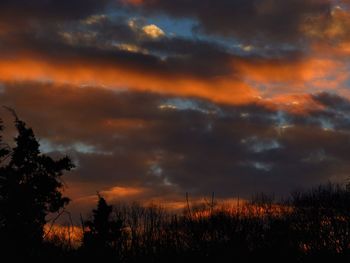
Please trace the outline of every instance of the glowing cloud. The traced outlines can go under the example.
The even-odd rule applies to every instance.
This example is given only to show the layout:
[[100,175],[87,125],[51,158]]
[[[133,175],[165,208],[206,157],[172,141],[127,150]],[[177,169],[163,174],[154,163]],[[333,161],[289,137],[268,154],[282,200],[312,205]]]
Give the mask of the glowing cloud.
[[157,26],[153,24],[149,24],[151,25],[147,25],[143,27],[142,28],[143,32],[149,37],[155,39],[165,36],[165,35],[164,31]]

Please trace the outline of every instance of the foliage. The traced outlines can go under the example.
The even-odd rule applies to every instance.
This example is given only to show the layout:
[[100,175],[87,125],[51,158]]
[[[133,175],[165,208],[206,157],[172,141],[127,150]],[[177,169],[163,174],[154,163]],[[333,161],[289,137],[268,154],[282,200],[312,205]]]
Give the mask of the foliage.
[[12,253],[19,251],[31,254],[38,253],[43,240],[43,230],[46,223],[46,216],[50,213],[54,213],[65,207],[69,203],[69,198],[63,196],[61,191],[64,185],[61,177],[64,171],[69,171],[74,167],[70,159],[66,157],[58,160],[54,160],[50,157],[40,153],[39,144],[31,128],[27,128],[25,123],[16,117],[15,124],[18,133],[14,140],[16,145],[14,147],[4,146],[0,149],[1,157],[7,156],[8,158],[2,161],[0,169],[0,235],[1,247]]
[[92,211],[92,220],[85,221],[85,227],[86,225],[88,230],[84,231],[83,244],[83,249],[90,255],[98,258],[109,257],[115,253],[112,252],[117,252],[116,250],[121,233],[123,224],[121,220],[111,218],[112,210],[112,206],[107,204],[106,200],[102,196],[98,195],[98,201],[97,208]]

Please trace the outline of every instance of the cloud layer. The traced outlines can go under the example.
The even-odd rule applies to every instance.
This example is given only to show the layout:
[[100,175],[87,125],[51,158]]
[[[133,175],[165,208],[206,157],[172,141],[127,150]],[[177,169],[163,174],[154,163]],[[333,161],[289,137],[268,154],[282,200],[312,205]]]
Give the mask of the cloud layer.
[[[53,155],[67,153],[77,162],[78,168],[67,180],[69,194],[75,199],[74,212],[91,203],[97,189],[113,200],[167,200],[176,206],[186,191],[197,197],[216,191],[218,197],[227,198],[237,195],[247,197],[258,191],[274,192],[280,196],[297,187],[312,185],[332,179],[343,182],[350,170],[347,158],[349,154],[350,16],[350,3],[346,0],[244,0],[200,0],[139,0],[67,1],[16,0],[0,2],[0,104],[15,108],[20,116],[33,127],[41,139],[42,151]],[[11,138],[13,130],[7,119],[7,136]],[[6,119],[8,115],[3,110],[2,115]]]
[[334,2],[330,0],[313,0],[309,1],[297,0],[288,0],[284,1],[274,0],[220,0],[215,2],[208,0],[194,0],[188,1],[184,0],[176,1],[166,0],[142,1],[124,0],[124,4],[139,8],[141,11],[153,14],[161,11],[176,17],[192,17],[198,20],[197,30],[201,30],[207,33],[217,34],[221,34],[225,36],[233,36],[237,38],[242,38],[246,40],[284,41],[288,42],[301,40],[301,37],[305,36],[304,27],[307,24],[312,27],[320,27],[319,23],[326,25],[330,22],[332,5]]
[[[72,203],[81,209],[92,200],[97,190],[105,192],[112,200],[153,200],[182,201],[184,192],[190,192],[195,198],[207,195],[214,191],[219,198],[227,198],[238,196],[247,198],[254,193],[262,191],[274,193],[281,196],[298,187],[308,187],[331,179],[341,182],[347,178],[350,169],[347,159],[350,153],[349,120],[350,102],[338,96],[324,93],[309,98],[322,107],[305,115],[297,115],[255,104],[249,104],[242,106],[231,106],[214,104],[207,100],[187,99],[142,92],[122,92],[118,93],[96,87],[57,86],[53,84],[24,83],[18,84],[6,83],[1,96],[1,104],[14,106],[22,118],[30,121],[41,141],[42,151],[55,155],[68,153],[78,166],[74,173],[66,177],[68,192],[76,201]],[[11,136],[11,120],[4,110],[2,115],[6,117],[7,133]]]

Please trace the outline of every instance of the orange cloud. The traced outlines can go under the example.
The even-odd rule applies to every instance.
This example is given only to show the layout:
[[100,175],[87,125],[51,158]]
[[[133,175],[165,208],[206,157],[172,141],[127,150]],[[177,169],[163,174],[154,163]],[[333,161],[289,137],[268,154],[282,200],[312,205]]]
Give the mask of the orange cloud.
[[117,187],[112,187],[111,189],[103,191],[100,193],[108,199],[116,199],[126,197],[136,196],[142,194],[145,190],[141,188],[131,187],[125,187],[115,186]]
[[[97,202],[98,198],[96,190],[99,186],[95,184],[83,183],[74,182],[70,182],[70,186],[67,192],[67,195],[71,196],[72,200],[71,207],[78,206],[83,206],[89,207]],[[144,196],[150,190],[143,188],[139,187],[125,186],[117,186],[98,192],[100,194],[110,202],[121,201],[126,201],[135,200]]]
[[302,115],[307,114],[313,111],[323,110],[325,106],[315,101],[310,94],[287,94],[285,95],[279,95],[271,98],[260,102],[264,106],[273,110],[284,110],[292,113],[298,115]]
[[122,130],[132,130],[142,128],[148,125],[148,121],[141,119],[107,119],[106,121],[105,119],[103,125],[108,128],[110,129],[111,128],[119,131]]
[[[236,104],[236,105],[254,102],[268,104],[272,107],[279,105],[283,108],[293,108],[292,112],[302,112],[317,105],[312,104],[309,99],[298,100],[299,102],[292,107],[288,106],[282,107],[282,101],[279,96],[286,98],[291,94],[301,95],[330,90],[340,91],[343,95],[348,94],[342,86],[350,77],[346,65],[347,61],[342,58],[350,53],[350,43],[343,42],[326,49],[330,45],[313,44],[309,56],[293,59],[256,59],[234,58],[232,62],[232,73],[223,77],[202,78],[189,75],[161,72],[151,69],[125,67],[120,63],[115,64],[85,60],[55,61],[42,58],[37,54],[23,54],[20,59],[0,59],[0,81],[10,82],[15,81],[51,81],[58,84],[68,84],[77,86],[90,85],[98,86],[116,90],[125,89],[188,97],[197,97],[207,99],[217,103]],[[124,125],[110,122],[105,125],[113,126]]]
[[126,88],[141,91],[147,91],[172,95],[183,96],[194,96],[209,99],[216,102],[239,104],[254,101],[256,96],[258,96],[258,91],[253,89],[243,82],[239,81],[232,77],[203,80],[194,77],[182,76],[163,76],[159,74],[126,69],[121,66],[99,65],[93,65],[84,63],[77,61],[71,61],[68,63],[54,65],[52,63],[37,59],[23,59],[12,60],[0,60],[0,81],[52,81],[58,83],[68,83],[72,85],[89,85],[104,86],[116,90]]
[[288,83],[295,84],[299,83],[302,79],[302,69],[301,67],[302,61],[300,60],[291,61],[267,59],[257,59],[252,61],[246,60],[241,60],[239,64],[236,63],[232,66],[239,69],[240,74],[248,78],[257,82],[266,84],[276,82],[283,82]]
[[344,81],[349,78],[349,74],[346,68],[345,62],[333,57],[326,57],[315,54],[314,55],[306,57],[302,59],[289,62],[276,60],[264,60],[252,62],[247,61],[243,61],[239,64],[235,65],[239,70],[241,75],[246,77],[252,84],[252,88],[259,89],[259,86],[264,85],[264,91],[260,93],[262,96],[270,98],[277,94],[282,94],[284,95],[297,93],[302,94],[317,92],[331,89],[334,90],[340,88]]

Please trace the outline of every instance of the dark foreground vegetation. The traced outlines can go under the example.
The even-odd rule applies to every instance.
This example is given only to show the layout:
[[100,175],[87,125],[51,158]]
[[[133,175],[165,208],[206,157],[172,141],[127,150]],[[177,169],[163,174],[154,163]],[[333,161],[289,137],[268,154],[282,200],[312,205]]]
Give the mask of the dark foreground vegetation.
[[[350,262],[350,192],[348,188],[330,183],[308,191],[293,192],[288,200],[277,202],[270,197],[262,194],[255,197],[250,201],[221,206],[214,201],[195,208],[189,203],[182,213],[174,214],[156,205],[144,207],[139,204],[110,206],[102,196],[98,196],[98,203],[88,220],[81,219],[81,225],[76,228],[69,228],[66,234],[55,232],[53,226],[55,221],[48,221],[48,215],[54,218],[61,214],[69,199],[61,195],[63,184],[61,177],[64,171],[72,169],[73,165],[68,157],[56,161],[40,153],[38,143],[31,129],[16,117],[15,124],[18,131],[14,148],[1,141],[0,154],[0,258],[10,262],[17,260],[36,260],[54,262],[73,261],[128,262],[259,262],[267,260],[267,262]],[[79,231],[82,239],[72,241]]]

